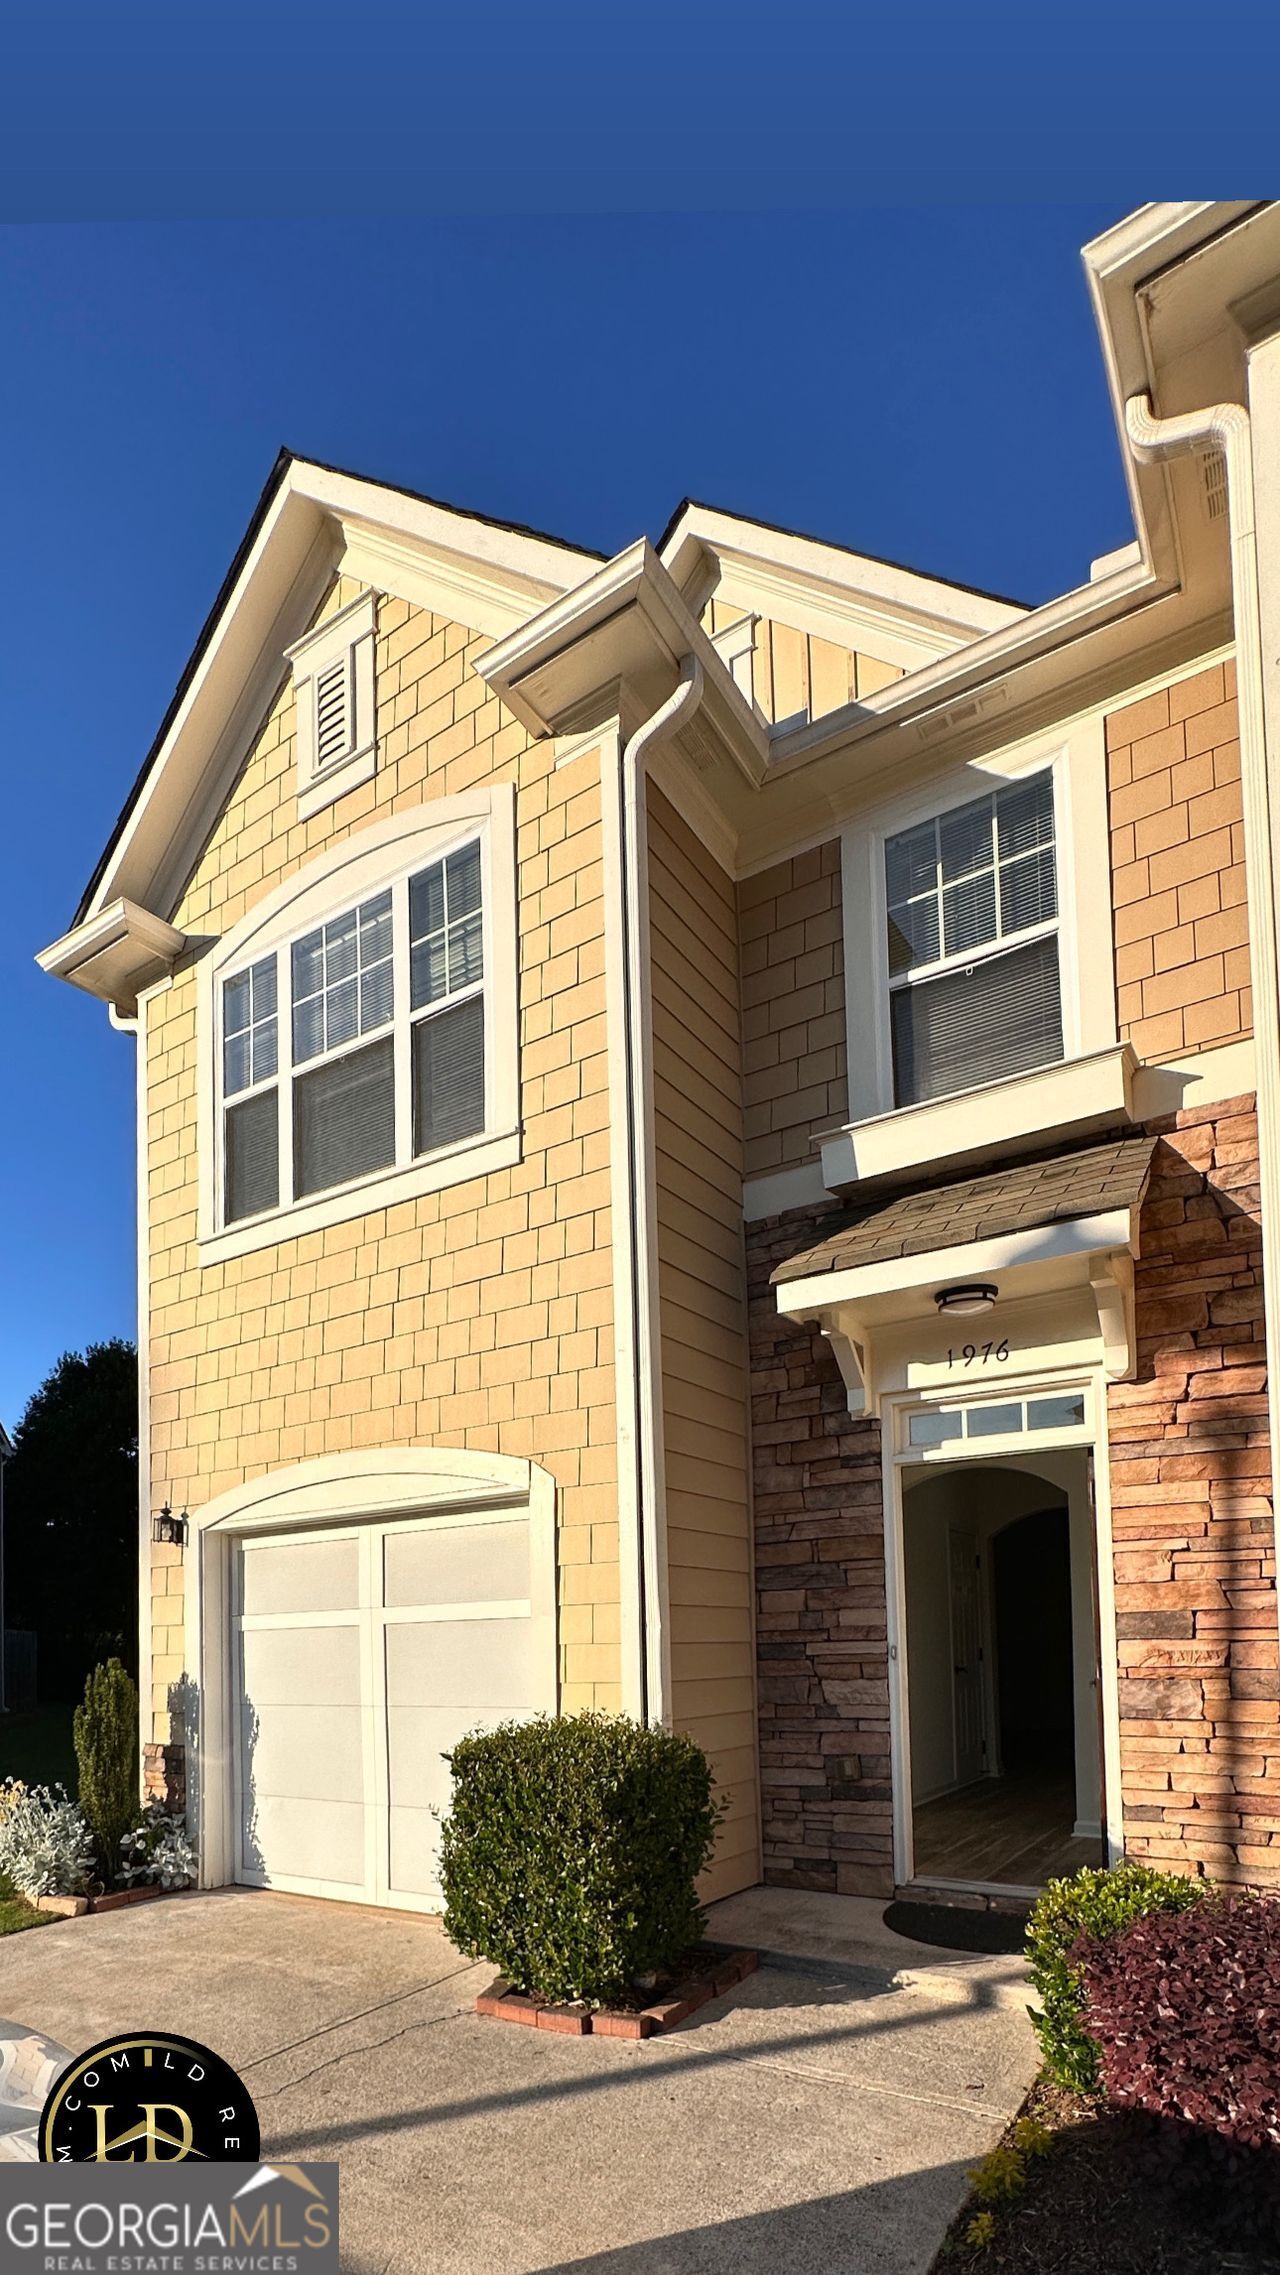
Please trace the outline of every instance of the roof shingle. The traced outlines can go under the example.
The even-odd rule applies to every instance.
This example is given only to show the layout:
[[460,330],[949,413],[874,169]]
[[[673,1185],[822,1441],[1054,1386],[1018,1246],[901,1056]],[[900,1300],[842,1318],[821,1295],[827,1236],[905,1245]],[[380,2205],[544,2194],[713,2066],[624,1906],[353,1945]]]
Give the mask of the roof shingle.
[[1115,1138],[1076,1153],[1009,1164],[963,1181],[892,1195],[835,1225],[821,1242],[784,1261],[771,1275],[772,1284],[883,1262],[1137,1205],[1145,1188],[1157,1140],[1142,1134]]

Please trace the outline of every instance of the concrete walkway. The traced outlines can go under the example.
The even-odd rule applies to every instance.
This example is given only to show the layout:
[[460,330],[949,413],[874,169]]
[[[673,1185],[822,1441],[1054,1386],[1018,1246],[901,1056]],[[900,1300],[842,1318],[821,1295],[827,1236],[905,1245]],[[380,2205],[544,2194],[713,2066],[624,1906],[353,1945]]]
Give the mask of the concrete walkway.
[[722,1901],[708,1910],[709,1934],[716,1940],[754,1947],[773,1965],[840,1967],[868,1989],[908,1989],[971,2007],[994,2006],[1025,2015],[1030,1993],[1028,1964],[1022,1956],[992,1956],[952,1952],[903,1937],[884,1925],[884,1900],[760,1887]]
[[664,2041],[573,2040],[476,2019],[469,2006],[490,1971],[466,1966],[431,1920],[278,1896],[226,1891],[66,1923],[0,1941],[0,2010],[78,2049],[122,2027],[169,2026],[212,2045],[242,2071],[259,2107],[265,2155],[341,2161],[344,2265],[359,2275],[720,2275],[923,2275],[964,2189],[966,2168],[991,2145],[1032,2079],[1037,2058],[1025,2015],[960,1995],[859,1983],[847,1965],[770,1966]]

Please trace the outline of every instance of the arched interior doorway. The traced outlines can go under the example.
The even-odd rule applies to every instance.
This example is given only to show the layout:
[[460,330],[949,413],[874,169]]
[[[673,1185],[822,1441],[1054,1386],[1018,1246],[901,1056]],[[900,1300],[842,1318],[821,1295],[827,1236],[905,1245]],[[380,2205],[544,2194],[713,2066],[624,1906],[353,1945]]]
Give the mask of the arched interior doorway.
[[1017,1458],[935,1465],[903,1485],[903,1537],[915,1880],[940,1884],[1035,1889],[1051,1877],[1102,1861],[1100,1741],[1092,1514],[1084,1449],[1064,1449],[1026,1464]]

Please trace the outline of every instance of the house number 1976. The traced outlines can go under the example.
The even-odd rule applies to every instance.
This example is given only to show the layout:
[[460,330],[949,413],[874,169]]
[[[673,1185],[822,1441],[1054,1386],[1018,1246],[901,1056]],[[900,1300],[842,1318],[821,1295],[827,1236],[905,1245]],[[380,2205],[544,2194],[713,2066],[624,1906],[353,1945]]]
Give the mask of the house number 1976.
[[962,1363],[966,1368],[977,1364],[1002,1363],[1008,1360],[1010,1353],[1008,1338],[1003,1338],[997,1342],[989,1340],[980,1344],[969,1342],[958,1348],[948,1348],[947,1363],[953,1367]]

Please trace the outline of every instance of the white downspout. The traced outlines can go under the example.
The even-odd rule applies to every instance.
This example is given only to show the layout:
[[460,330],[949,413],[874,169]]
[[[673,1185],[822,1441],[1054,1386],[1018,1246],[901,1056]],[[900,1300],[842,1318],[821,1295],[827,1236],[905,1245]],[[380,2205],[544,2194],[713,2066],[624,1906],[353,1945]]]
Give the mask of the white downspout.
[[1280,1027],[1274,855],[1275,836],[1265,738],[1264,692],[1250,413],[1231,401],[1161,420],[1153,416],[1148,395],[1131,397],[1125,407],[1130,445],[1139,460],[1160,460],[1195,448],[1217,447],[1225,458],[1231,548],[1240,752],[1258,1128],[1265,1337],[1273,1453],[1280,1439],[1275,1423],[1280,1410]]
[[125,1016],[112,1004],[108,1006],[109,1023],[117,1031],[133,1038],[135,1045],[135,1136],[138,1416],[137,1482],[138,1486],[138,1573],[137,1577],[139,1752],[137,1771],[140,1796],[145,1799],[146,1746],[152,1735],[152,1663],[151,1478],[149,1371],[149,1250],[148,1227],[149,1193],[147,1134],[146,994],[139,998],[135,1016]]
[[647,764],[658,745],[697,710],[704,692],[704,670],[698,657],[685,657],[676,689],[619,749],[609,818],[616,832],[616,879],[621,899],[622,973],[618,1001],[620,1015],[622,1128],[614,1121],[613,1206],[624,1219],[614,1236],[619,1478],[621,1487],[624,1451],[630,1452],[633,1541],[622,1543],[622,1568],[631,1572],[639,1634],[624,1640],[624,1663],[633,1666],[632,1696],[641,1722],[662,1722],[670,1710],[670,1661],[665,1543],[665,1473],[662,1435],[660,1326],[657,1309],[656,1163],[653,1122],[652,1023],[647,978],[648,930],[647,871],[643,785]]

